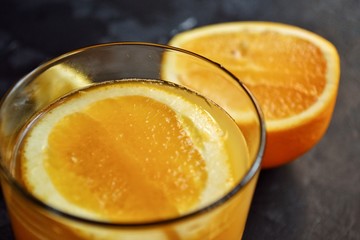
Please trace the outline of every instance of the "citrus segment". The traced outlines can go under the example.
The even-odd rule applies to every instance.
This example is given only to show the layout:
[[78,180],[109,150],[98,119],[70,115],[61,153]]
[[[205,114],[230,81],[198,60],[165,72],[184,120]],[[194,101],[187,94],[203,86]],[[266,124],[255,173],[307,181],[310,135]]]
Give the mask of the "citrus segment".
[[[168,44],[195,52],[221,64],[241,80],[253,93],[264,113],[267,131],[267,144],[262,167],[275,167],[293,160],[307,151],[319,141],[325,132],[330,121],[337,93],[339,78],[339,59],[338,54],[334,46],[326,40],[315,34],[300,28],[283,24],[262,22],[233,22],[202,27],[178,34]],[[180,59],[172,59],[166,66],[165,73],[174,72],[182,72],[182,77],[173,81],[191,87],[191,74],[197,71],[194,66],[183,66]],[[238,123],[242,122],[241,114],[233,114],[240,111],[240,106],[234,107],[239,100],[232,94],[232,90],[224,84],[217,87],[225,93],[223,98],[216,102],[228,110]],[[204,72],[202,87],[207,89],[210,81]],[[232,106],[225,102],[234,102]],[[217,91],[209,88],[208,91]]]
[[[170,92],[160,84],[152,84],[151,88],[138,80],[126,83],[105,85],[100,84],[75,93],[57,102],[37,118],[24,141],[22,159],[22,179],[33,194],[51,205],[70,213],[91,218],[114,221],[146,221],[178,216],[209,203],[226,193],[235,183],[234,176],[238,177],[239,173],[234,174],[225,142],[228,134],[224,132],[212,116],[202,108],[175,92]],[[245,155],[247,149],[241,149]]]

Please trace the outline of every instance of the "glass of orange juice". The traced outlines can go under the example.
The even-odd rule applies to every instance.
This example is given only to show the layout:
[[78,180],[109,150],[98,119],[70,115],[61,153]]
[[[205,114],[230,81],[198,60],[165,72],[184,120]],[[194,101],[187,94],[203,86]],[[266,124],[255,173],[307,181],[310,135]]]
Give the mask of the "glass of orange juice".
[[260,168],[265,139],[264,123],[258,106],[248,89],[228,71],[210,60],[190,52],[168,46],[146,43],[125,42],[91,46],[65,54],[40,66],[20,80],[4,97],[0,105],[1,163],[1,182],[15,237],[20,240],[45,239],[209,239],[241,239]]

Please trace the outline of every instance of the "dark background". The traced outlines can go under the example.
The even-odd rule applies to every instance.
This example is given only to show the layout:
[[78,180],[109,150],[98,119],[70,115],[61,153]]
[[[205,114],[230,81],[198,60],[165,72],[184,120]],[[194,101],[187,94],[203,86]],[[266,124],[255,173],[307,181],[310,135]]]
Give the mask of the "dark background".
[[[0,96],[18,79],[41,63],[64,52],[92,44],[117,41],[146,41],[165,44],[175,33],[191,28],[214,23],[232,21],[274,21],[296,25],[314,32],[330,40],[338,49],[341,60],[341,78],[338,98],[332,122],[324,138],[315,148],[291,164],[275,169],[262,172],[258,183],[245,232],[244,239],[256,240],[261,239],[345,239],[356,240],[360,239],[360,99],[360,0],[313,0],[299,1],[277,0],[179,0],[175,1],[169,0],[140,1],[136,0],[121,1],[107,0],[49,0],[5,1],[1,0],[0,6]],[[4,203],[0,194],[0,240],[13,240]]]

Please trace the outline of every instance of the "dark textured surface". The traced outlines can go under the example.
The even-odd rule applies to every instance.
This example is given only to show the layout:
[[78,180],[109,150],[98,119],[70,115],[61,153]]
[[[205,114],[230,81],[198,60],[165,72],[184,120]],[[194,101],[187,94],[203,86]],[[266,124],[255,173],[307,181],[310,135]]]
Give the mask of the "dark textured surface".
[[[253,240],[262,239],[345,239],[360,240],[360,96],[360,0],[354,0],[314,0],[298,1],[276,0],[242,0],[180,0],[176,1],[164,0],[151,1],[75,0],[62,1],[52,0],[1,1],[0,8],[0,84],[1,96],[20,77],[44,61],[67,51],[95,43],[118,41],[147,41],[161,43],[166,43],[173,34],[186,29],[213,23],[229,21],[251,20],[275,21],[296,25],[318,33],[334,43],[340,52],[342,72],[338,99],[332,122],[323,140],[311,151],[296,161],[284,167],[262,172],[255,194],[244,238]],[[3,200],[0,200],[0,240],[13,240]]]

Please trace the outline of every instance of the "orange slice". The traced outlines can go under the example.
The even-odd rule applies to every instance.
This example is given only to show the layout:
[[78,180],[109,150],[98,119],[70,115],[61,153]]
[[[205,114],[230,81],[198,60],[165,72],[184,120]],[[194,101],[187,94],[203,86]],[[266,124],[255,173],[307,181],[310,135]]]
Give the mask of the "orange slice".
[[[138,222],[159,220],[178,216],[202,207],[219,198],[231,189],[245,172],[249,163],[247,147],[242,134],[224,111],[200,97],[187,91],[153,81],[143,81],[134,80],[95,85],[74,93],[56,102],[36,118],[22,144],[21,163],[21,176],[26,187],[37,197],[52,206],[75,215],[104,221],[121,222]],[[231,161],[243,159],[241,169],[233,170]],[[243,142],[242,147],[231,147],[235,132],[237,141]],[[221,125],[217,120],[225,121]]]
[[[253,93],[264,113],[267,133],[267,145],[265,151],[263,163],[264,168],[275,167],[289,162],[297,158],[312,148],[324,135],[331,119],[337,95],[340,71],[339,56],[334,46],[323,38],[309,31],[293,26],[283,24],[266,22],[232,22],[212,25],[198,28],[178,34],[168,44],[195,52],[221,64],[241,80]],[[206,72],[200,72],[192,66],[183,66],[180,61],[172,60],[163,71],[169,74],[173,72],[181,72],[183,78],[171,80],[191,88],[191,78],[193,74],[199,75],[203,74],[202,88],[209,93],[220,90],[224,92],[223,99],[216,100],[218,104],[227,110],[234,117],[237,122],[242,122],[241,114],[234,114],[235,109],[230,105],[239,102],[231,93],[231,86],[218,84],[212,88]]]

